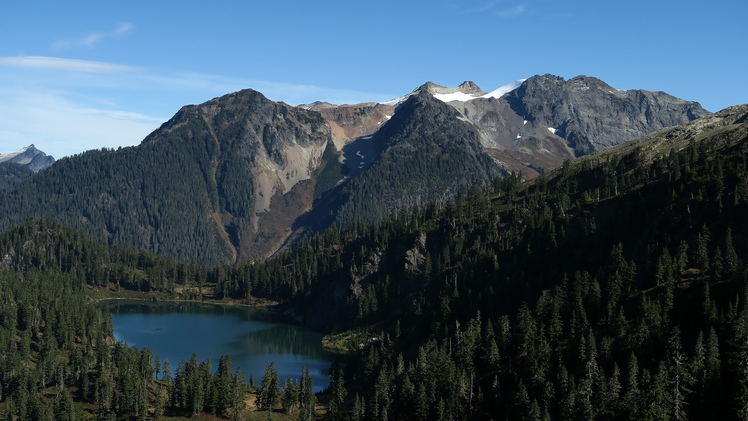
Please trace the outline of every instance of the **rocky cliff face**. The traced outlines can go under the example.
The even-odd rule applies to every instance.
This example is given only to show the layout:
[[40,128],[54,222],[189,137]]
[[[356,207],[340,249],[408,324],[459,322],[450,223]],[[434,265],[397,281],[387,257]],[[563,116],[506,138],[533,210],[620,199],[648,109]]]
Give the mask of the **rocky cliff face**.
[[533,178],[541,172],[560,166],[564,161],[575,157],[572,149],[567,146],[567,142],[546,125],[533,121],[528,121],[525,117],[520,115],[502,98],[479,98],[469,101],[456,101],[448,103],[459,112],[463,121],[467,124],[478,134],[485,152],[493,158],[497,164],[508,172],[521,173],[525,179]]
[[581,76],[568,81],[548,74],[514,82],[488,94],[470,81],[453,89],[428,82],[406,95],[385,103],[336,106],[325,103],[317,103],[302,107],[318,110],[332,126],[345,133],[336,137],[336,144],[351,169],[347,181],[334,192],[335,197],[305,216],[301,226],[312,224],[318,228],[330,223],[345,224],[357,219],[376,219],[388,214],[389,209],[407,208],[453,197],[457,191],[471,185],[487,184],[496,175],[516,172],[528,179],[590,152],[616,145],[665,127],[686,122],[707,114],[697,103],[684,101],[660,92],[634,91],[619,91],[596,79]]
[[455,88],[450,88],[439,85],[432,82],[428,82],[415,90],[414,92],[425,92],[434,95],[464,94],[468,96],[479,97],[487,94],[482,90],[472,81],[466,81]]
[[123,148],[117,151],[97,150],[67,158],[4,194],[0,201],[0,228],[33,216],[49,216],[94,235],[97,239],[147,249],[186,261],[214,264],[261,258],[274,252],[290,231],[294,220],[312,206],[316,172],[324,161],[323,155],[332,136],[329,124],[317,113],[270,101],[258,92],[247,90],[214,99],[203,104],[186,106],[136,147]]
[[344,146],[357,138],[371,135],[380,129],[392,116],[395,112],[395,106],[377,103],[365,103],[361,104],[336,106],[326,103],[314,103],[314,104],[299,106],[302,108],[319,112],[330,125],[332,133],[332,138],[337,150],[342,150]]

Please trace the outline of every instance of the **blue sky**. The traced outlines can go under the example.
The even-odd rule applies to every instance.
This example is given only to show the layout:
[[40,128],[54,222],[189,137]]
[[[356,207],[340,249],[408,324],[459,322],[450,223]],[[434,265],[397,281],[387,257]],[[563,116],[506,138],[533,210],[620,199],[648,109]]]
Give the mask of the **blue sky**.
[[698,101],[710,112],[748,101],[748,6],[744,0],[682,1],[433,0],[429,1],[223,1],[32,1],[22,2],[0,1],[0,153],[15,151],[32,143],[57,158],[96,148],[135,145],[185,105],[200,103],[243,88],[255,88],[270,99],[295,105],[320,100],[341,104],[392,99],[428,81],[449,87],[471,79],[487,92],[518,79],[548,72],[568,79],[581,74],[599,78],[616,88],[663,91],[687,100]]

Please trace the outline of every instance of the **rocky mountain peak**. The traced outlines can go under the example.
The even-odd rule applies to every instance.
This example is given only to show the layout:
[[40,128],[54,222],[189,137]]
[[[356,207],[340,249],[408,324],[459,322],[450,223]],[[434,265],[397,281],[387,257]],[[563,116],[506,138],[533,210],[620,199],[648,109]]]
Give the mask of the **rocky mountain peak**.
[[444,95],[460,93],[475,97],[477,97],[487,94],[479,88],[473,81],[465,81],[457,87],[453,88],[446,87],[430,82],[425,83],[415,90],[414,93],[419,92],[426,92],[432,95]]
[[459,91],[464,93],[469,94],[476,96],[481,96],[487,94],[477,86],[474,82],[470,81],[466,81],[457,87]]
[[308,104],[302,104],[298,105],[298,107],[303,109],[316,111],[333,108],[337,107],[337,105],[328,102],[322,101],[315,101],[315,102]]
[[54,163],[55,159],[35,147],[32,143],[29,147],[25,147],[18,151],[4,154],[0,154],[0,163],[5,162],[12,162],[27,166],[30,169],[35,173],[48,167]]
[[619,90],[596,78],[587,76],[577,76],[568,80],[558,76],[547,74],[530,77],[521,86],[504,97],[513,111],[524,119],[554,129],[555,134],[566,139],[569,148],[578,156],[622,143],[666,127],[678,125],[709,114],[697,102],[685,101],[662,92],[652,92],[644,90]]
[[436,89],[443,88],[445,88],[442,86],[429,81],[426,82],[414,90],[413,93],[423,92],[434,93]]

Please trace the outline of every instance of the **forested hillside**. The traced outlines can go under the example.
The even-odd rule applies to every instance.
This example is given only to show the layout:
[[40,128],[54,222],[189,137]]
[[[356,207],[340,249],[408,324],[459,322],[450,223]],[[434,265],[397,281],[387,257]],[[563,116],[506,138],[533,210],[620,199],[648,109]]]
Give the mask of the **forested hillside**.
[[69,274],[76,279],[80,290],[127,290],[143,292],[161,292],[177,297],[177,292],[187,294],[190,290],[185,290],[183,286],[194,286],[198,288],[205,284],[209,271],[204,267],[189,263],[182,263],[145,251],[126,246],[111,246],[97,241],[80,230],[72,229],[53,219],[43,218],[38,220],[30,220],[6,230],[0,237],[0,267],[14,270],[23,273],[36,270],[52,273]]
[[[184,261],[215,265],[265,254],[277,247],[274,243],[265,244],[262,240],[267,236],[276,240],[273,221],[261,225],[258,221],[269,208],[272,200],[283,202],[275,184],[279,180],[294,186],[288,179],[302,175],[282,173],[295,171],[289,161],[315,158],[313,151],[304,159],[303,148],[316,149],[321,157],[326,143],[326,124],[320,115],[269,101],[258,92],[247,90],[228,95],[199,106],[187,106],[138,146],[111,150],[95,150],[61,160],[44,172],[0,197],[0,229],[32,217],[50,216],[110,244],[127,245]],[[288,193],[284,203],[274,205],[279,211],[271,216],[279,219],[280,230],[305,209],[303,201]],[[261,183],[263,167],[258,164],[267,161],[279,171],[265,184]],[[285,149],[290,143],[303,158],[293,156]],[[305,185],[297,196],[314,187]]]
[[[332,370],[330,388],[318,397],[330,408],[325,418],[358,420],[425,419],[746,419],[748,408],[748,219],[748,106],[739,106],[569,163],[528,183],[513,175],[482,188],[472,187],[454,199],[394,213],[380,223],[358,223],[322,232],[269,260],[210,269],[177,263],[139,250],[107,246],[51,220],[27,221],[0,236],[2,306],[1,412],[10,419],[74,419],[88,415],[103,418],[159,418],[162,414],[189,415],[205,412],[227,417],[240,413],[245,385],[240,372],[231,372],[224,358],[216,375],[195,359],[167,369],[177,375],[154,379],[159,370],[148,350],[110,344],[111,324],[86,301],[85,294],[127,288],[200,298],[204,287],[215,291],[215,298],[267,298],[281,302],[279,310],[294,311],[308,324],[330,331],[329,343],[350,350],[341,369]],[[277,407],[263,400],[270,391],[263,386],[258,395],[262,409]]]
[[132,347],[114,341],[111,322],[107,313],[92,303],[92,296],[106,296],[105,291],[150,291],[154,287],[174,296],[177,284],[183,294],[185,284],[194,286],[199,291],[206,274],[204,270],[130,248],[111,247],[52,220],[42,219],[15,226],[0,236],[0,361],[0,412],[4,419],[17,420],[143,419],[147,417],[160,418],[165,414],[187,416],[201,412],[227,416],[241,413],[244,408],[244,398],[248,390],[245,375],[232,369],[230,356],[221,357],[215,371],[210,371],[210,363],[193,358],[174,365],[161,361],[149,349]]
[[348,395],[334,405],[349,410],[352,419],[744,419],[748,414],[748,306],[748,286],[746,280],[748,189],[748,106],[741,106],[580,160],[527,184],[512,176],[484,189],[473,188],[453,201],[399,213],[379,224],[355,224],[343,230],[329,230],[275,259],[239,267],[218,280],[217,290],[240,299],[248,294],[285,300],[297,306],[307,323],[337,330],[337,340],[350,342],[354,350],[346,366]]
[[24,180],[33,176],[33,171],[26,166],[21,164],[9,162],[0,163],[0,190],[7,190],[11,189]]

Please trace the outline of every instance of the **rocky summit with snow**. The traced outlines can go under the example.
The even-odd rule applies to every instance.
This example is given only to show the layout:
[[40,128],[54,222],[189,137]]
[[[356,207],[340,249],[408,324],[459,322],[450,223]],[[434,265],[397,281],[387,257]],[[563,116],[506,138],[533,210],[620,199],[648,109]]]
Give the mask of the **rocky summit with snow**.
[[659,129],[684,123],[710,114],[697,103],[676,98],[663,92],[652,92],[644,90],[619,90],[594,77],[578,76],[568,80],[547,73],[515,81],[486,93],[473,82],[467,81],[453,89],[428,82],[405,95],[386,102],[336,106],[329,104],[319,110],[332,125],[343,123],[348,133],[360,136],[373,135],[386,120],[364,121],[357,125],[341,116],[369,114],[378,109],[388,120],[395,112],[395,108],[388,112],[387,107],[397,107],[418,93],[423,92],[449,105],[459,113],[453,124],[465,124],[478,135],[486,153],[505,171],[521,173],[525,178],[532,178],[543,172],[559,166],[565,161],[640,137]]

